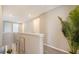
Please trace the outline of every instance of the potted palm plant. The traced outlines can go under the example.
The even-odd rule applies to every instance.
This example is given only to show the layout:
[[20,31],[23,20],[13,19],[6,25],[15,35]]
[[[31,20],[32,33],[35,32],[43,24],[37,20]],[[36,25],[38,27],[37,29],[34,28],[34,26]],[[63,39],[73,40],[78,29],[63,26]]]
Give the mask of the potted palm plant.
[[70,49],[70,51],[69,52],[73,54],[76,54],[79,47],[79,6],[77,6],[74,10],[70,11],[69,15],[67,19],[67,21],[63,21],[61,17],[58,16],[58,18],[61,22],[62,26],[62,31],[64,35],[67,39]]

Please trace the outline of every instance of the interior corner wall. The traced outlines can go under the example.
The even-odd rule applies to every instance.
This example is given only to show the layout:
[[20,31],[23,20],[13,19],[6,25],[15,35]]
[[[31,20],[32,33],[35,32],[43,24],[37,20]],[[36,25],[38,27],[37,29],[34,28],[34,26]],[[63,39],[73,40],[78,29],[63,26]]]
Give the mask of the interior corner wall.
[[2,46],[2,35],[3,29],[2,18],[2,6],[0,6],[0,46]]
[[43,34],[47,35],[45,39],[44,38],[44,43],[45,43],[52,46],[65,50],[68,50],[69,48],[68,43],[67,45],[67,41],[63,34],[61,30],[62,30],[61,27],[62,29],[61,25],[62,26],[58,18],[56,17],[58,16],[62,17],[63,20],[67,20],[66,19],[70,11],[74,8],[76,7],[74,6],[70,6],[66,5],[68,6],[61,6],[56,8],[52,10],[47,13],[44,14],[40,16],[41,21],[40,24],[41,22],[40,27],[40,32],[45,33]]

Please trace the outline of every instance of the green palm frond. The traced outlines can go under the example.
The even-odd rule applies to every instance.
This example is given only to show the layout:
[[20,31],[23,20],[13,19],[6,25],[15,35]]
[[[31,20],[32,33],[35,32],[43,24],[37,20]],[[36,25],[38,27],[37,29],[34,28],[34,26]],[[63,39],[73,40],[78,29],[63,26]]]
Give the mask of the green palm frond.
[[68,20],[67,21],[63,21],[61,17],[58,16],[58,18],[60,21],[62,25],[62,31],[64,35],[67,39],[68,40],[71,51],[71,53],[77,53],[77,52],[79,45],[79,6],[76,7],[76,8],[69,13]]

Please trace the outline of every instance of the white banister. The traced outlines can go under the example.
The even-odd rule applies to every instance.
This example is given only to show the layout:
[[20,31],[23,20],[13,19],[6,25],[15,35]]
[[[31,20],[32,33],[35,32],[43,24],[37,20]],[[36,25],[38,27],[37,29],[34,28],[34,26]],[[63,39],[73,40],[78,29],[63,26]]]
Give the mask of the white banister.
[[[42,54],[43,52],[43,41],[44,35],[43,34],[33,33],[3,33],[3,41],[5,44],[6,45],[8,45],[8,40],[7,42],[8,38],[10,41],[9,42],[11,41],[16,44],[16,48],[15,46],[17,53],[21,53],[25,54],[23,53],[30,54]],[[6,39],[7,43],[7,44],[5,42]],[[11,44],[12,43],[10,43],[10,44]]]

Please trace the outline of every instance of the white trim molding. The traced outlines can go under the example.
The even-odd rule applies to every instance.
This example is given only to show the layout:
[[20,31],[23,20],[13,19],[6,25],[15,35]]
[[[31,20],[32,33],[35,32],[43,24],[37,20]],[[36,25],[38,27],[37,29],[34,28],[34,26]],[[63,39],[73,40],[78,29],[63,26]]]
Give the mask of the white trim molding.
[[43,43],[45,44],[44,45],[49,47],[55,50],[66,53],[67,54],[68,54],[70,53],[62,49],[57,48],[48,44]]

